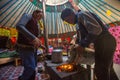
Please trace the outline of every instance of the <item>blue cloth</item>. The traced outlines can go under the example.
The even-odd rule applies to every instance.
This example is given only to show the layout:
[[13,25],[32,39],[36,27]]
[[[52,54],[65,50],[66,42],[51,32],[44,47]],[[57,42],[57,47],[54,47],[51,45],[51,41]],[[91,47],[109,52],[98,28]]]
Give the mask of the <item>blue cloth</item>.
[[22,76],[22,80],[29,80],[33,74],[34,76],[35,74],[34,75],[35,69],[37,65],[37,50],[31,49],[29,49],[19,48],[19,53],[22,60],[22,65],[24,66],[24,70]]

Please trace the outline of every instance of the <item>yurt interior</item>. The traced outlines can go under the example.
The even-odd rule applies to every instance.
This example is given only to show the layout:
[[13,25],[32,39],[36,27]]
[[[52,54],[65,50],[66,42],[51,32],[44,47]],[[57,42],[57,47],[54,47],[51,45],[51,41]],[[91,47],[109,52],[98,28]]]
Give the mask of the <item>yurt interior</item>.
[[0,80],[120,80],[120,0],[0,0]]

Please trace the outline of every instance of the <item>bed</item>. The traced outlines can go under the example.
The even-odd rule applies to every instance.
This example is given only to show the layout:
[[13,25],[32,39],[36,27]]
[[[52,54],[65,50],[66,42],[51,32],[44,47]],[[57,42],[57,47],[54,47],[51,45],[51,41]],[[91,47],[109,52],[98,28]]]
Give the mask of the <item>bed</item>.
[[0,65],[3,64],[14,61],[14,59],[17,55],[17,52],[14,50],[10,51],[12,50],[6,49],[0,49]]

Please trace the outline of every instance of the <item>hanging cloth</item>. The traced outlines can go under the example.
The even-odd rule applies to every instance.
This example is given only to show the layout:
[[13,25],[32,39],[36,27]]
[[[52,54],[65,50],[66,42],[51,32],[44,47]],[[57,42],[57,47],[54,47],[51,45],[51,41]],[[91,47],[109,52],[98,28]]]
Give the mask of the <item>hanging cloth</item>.
[[120,26],[114,26],[116,27],[111,27],[109,28],[109,32],[115,37],[117,45],[116,48],[113,60],[115,62],[113,63],[120,64]]

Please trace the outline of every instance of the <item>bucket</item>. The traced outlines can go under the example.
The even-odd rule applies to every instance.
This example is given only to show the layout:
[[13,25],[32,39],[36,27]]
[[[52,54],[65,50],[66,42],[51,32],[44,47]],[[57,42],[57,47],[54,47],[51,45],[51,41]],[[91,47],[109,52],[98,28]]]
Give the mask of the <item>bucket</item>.
[[62,56],[63,58],[62,53],[62,49],[54,49],[52,53],[52,57],[50,58],[52,58],[52,62],[55,63],[59,63],[63,62],[63,60]]

